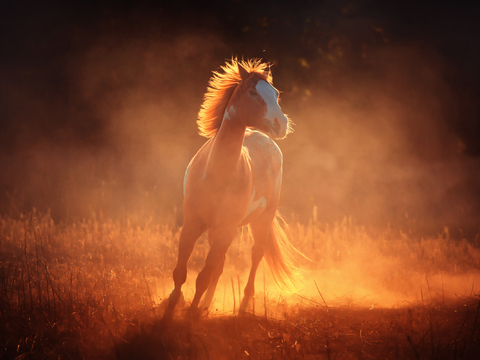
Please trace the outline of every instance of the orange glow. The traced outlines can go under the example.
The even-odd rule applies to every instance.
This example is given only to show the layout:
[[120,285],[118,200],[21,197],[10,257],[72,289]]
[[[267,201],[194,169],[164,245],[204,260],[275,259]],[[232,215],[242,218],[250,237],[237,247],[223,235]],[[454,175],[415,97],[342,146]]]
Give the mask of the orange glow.
[[[480,261],[480,250],[464,242],[458,242],[444,238],[443,234],[427,239],[414,239],[402,233],[385,232],[370,236],[364,229],[353,226],[346,220],[330,229],[324,225],[310,223],[309,225],[293,224],[290,228],[300,250],[312,257],[313,263],[301,258],[297,289],[292,291],[277,287],[263,261],[257,275],[255,305],[255,314],[263,316],[266,307],[269,318],[283,318],[285,311],[292,307],[332,307],[401,308],[439,303],[445,304],[480,293],[480,273],[477,268]],[[220,280],[211,310],[212,314],[222,315],[232,314],[235,308],[237,312],[247,277],[252,240],[245,234],[239,233],[227,255],[226,268]],[[193,297],[196,272],[190,272],[184,291],[187,302]],[[159,292],[158,298],[165,298],[169,293]],[[200,244],[199,256],[205,252]]]

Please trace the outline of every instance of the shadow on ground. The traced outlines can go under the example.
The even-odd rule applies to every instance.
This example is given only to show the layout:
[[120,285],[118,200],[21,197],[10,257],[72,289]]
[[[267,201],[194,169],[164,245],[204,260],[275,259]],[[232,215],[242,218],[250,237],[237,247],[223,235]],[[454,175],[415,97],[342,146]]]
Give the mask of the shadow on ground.
[[116,340],[114,349],[111,353],[113,359],[310,359],[354,359],[363,358],[386,359],[477,359],[480,352],[480,321],[479,317],[480,299],[470,297],[447,304],[433,302],[429,304],[397,309],[375,309],[352,307],[322,308],[291,307],[284,314],[283,319],[273,319],[247,314],[243,316],[215,316],[194,322],[180,315],[166,327],[158,320],[131,329],[122,340]]

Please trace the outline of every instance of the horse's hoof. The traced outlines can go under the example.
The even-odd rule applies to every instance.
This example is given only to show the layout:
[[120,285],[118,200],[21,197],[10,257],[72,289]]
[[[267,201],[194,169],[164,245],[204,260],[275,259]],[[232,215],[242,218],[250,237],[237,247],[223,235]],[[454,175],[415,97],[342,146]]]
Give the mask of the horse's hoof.
[[253,310],[253,304],[254,298],[250,296],[245,296],[242,300],[239,310],[239,314],[244,314],[248,311],[246,310]]
[[188,311],[188,318],[194,322],[197,322],[207,317],[209,312],[208,313],[208,308],[196,308],[190,307]]
[[179,304],[183,307],[185,303],[184,296],[181,290],[176,291],[175,289],[174,289],[167,299],[163,300],[161,304],[160,305],[160,309],[164,311],[163,315],[162,320],[165,324],[167,324],[173,319],[173,315],[175,310],[175,307]]
[[177,306],[184,307],[186,302],[182,291],[180,291],[180,295],[177,300]]
[[169,300],[172,301],[174,301],[175,305],[180,299],[180,301],[184,301],[184,296],[182,291],[174,289],[169,296]]

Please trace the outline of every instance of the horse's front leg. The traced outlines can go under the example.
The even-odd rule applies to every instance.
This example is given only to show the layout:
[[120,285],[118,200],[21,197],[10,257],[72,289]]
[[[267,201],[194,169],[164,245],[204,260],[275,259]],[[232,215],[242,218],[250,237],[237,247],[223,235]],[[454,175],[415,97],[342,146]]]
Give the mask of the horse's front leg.
[[[213,229],[209,230],[209,241],[212,245],[206,259],[205,265],[199,274],[196,281],[196,292],[191,305],[191,311],[195,313],[198,309],[199,302],[205,292],[213,280],[215,281],[215,284],[212,283],[212,287],[209,291],[209,297],[213,298],[213,294],[215,290],[216,283],[223,269],[223,264],[225,257],[225,255],[233,239],[236,228],[233,226],[223,228]],[[215,271],[215,279],[211,278]]]
[[173,272],[174,285],[175,285],[174,289],[168,299],[167,307],[163,317],[164,321],[168,321],[172,318],[175,307],[182,295],[181,287],[185,283],[187,275],[187,264],[193,250],[196,241],[205,230],[205,227],[199,223],[191,222],[186,220],[184,226],[181,231],[179,242],[179,246],[177,264]]

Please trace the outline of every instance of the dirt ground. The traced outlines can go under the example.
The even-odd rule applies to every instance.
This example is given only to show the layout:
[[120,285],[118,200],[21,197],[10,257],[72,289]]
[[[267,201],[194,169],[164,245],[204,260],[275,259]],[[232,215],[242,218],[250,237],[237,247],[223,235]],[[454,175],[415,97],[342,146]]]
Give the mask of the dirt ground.
[[211,317],[195,322],[190,321],[181,313],[172,324],[164,327],[160,319],[143,325],[132,326],[124,339],[117,339],[109,355],[111,359],[333,359],[477,359],[480,355],[480,339],[479,298],[465,298],[449,304],[435,304],[397,309],[376,309],[348,307],[295,307],[287,309],[283,319],[271,319],[254,315]]
[[289,294],[275,290],[261,270],[257,280],[256,306],[240,316],[236,310],[242,296],[251,245],[244,233],[239,233],[228,254],[228,265],[219,284],[211,313],[194,322],[186,309],[193,295],[196,270],[201,269],[209,243],[200,240],[189,263],[190,274],[183,288],[186,302],[179,305],[172,323],[162,323],[162,309],[173,284],[170,277],[176,258],[179,229],[157,225],[135,226],[128,222],[98,221],[93,219],[71,224],[55,224],[51,218],[33,213],[18,219],[0,218],[0,359],[103,359],[108,360],[141,359],[463,359],[480,359],[480,301],[479,288],[480,248],[474,243],[449,239],[445,234],[426,239],[387,232],[374,235],[347,222],[331,228],[314,223],[292,225],[291,229],[300,249],[312,258],[311,262],[300,264],[304,280],[299,291]]

